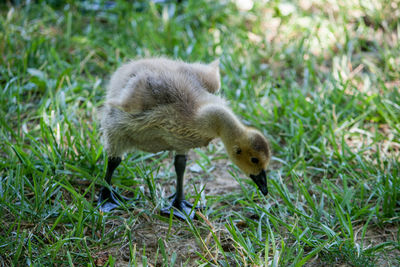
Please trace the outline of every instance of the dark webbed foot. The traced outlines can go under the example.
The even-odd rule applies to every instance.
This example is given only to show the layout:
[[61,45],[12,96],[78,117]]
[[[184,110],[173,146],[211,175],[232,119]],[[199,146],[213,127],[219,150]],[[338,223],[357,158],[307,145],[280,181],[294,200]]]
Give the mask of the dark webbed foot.
[[186,201],[185,198],[183,188],[184,172],[186,167],[187,155],[177,155],[175,157],[174,164],[177,177],[176,193],[169,198],[174,198],[170,206],[161,210],[161,214],[165,216],[170,216],[172,210],[173,215],[183,220],[190,219],[194,219],[196,210],[203,209],[203,207],[193,207],[193,205]]
[[[98,200],[98,206],[101,212],[108,212],[112,210],[117,207],[121,206],[121,201],[127,201],[130,199],[123,197],[113,190],[110,190],[109,187],[104,187],[104,185],[100,192]],[[108,163],[105,178],[106,183],[111,186],[111,181],[114,170],[116,169],[121,162],[121,158],[119,157],[108,157]]]
[[131,199],[121,195],[117,193],[117,192],[106,187],[103,187],[100,192],[100,194],[98,200],[98,204],[100,211],[104,212],[108,212],[116,208],[121,206],[124,202],[128,202],[132,200]]
[[172,201],[170,206],[166,208],[161,209],[161,215],[166,216],[170,216],[170,215],[172,211],[170,210],[173,210],[173,215],[178,218],[183,220],[190,219],[194,219],[196,211],[205,209],[204,208],[204,206],[197,206],[193,208],[193,204],[192,204],[185,200],[178,200],[173,194],[173,201]]

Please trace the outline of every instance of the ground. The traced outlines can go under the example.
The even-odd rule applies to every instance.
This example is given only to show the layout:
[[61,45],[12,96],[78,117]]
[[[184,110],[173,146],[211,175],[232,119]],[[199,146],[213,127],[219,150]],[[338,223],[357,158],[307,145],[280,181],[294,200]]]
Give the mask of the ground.
[[[277,0],[187,1],[69,1],[16,1],[0,3],[0,170],[0,266],[125,266],[400,266],[400,260],[400,22],[400,2],[382,0],[348,1],[318,0],[284,1]],[[108,80],[117,67],[130,59],[161,55],[189,61],[211,62],[220,58],[221,90],[217,93],[226,99],[233,111],[244,123],[260,130],[270,141],[273,156],[268,171],[269,195],[263,196],[252,181],[246,177],[229,161],[221,140],[215,140],[208,146],[190,151],[185,186],[188,199],[207,205],[198,220],[186,222],[159,216],[159,210],[166,206],[175,186],[172,152],[149,154],[137,151],[128,154],[114,175],[113,186],[124,195],[139,198],[133,205],[108,213],[101,213],[95,203],[105,175],[107,156],[100,140],[98,112],[103,103]]]

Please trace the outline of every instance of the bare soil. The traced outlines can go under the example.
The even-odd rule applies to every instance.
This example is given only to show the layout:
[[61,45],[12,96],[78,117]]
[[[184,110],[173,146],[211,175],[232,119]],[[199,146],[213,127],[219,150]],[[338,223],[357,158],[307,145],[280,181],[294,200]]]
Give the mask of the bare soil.
[[[147,257],[149,266],[163,266],[161,251],[158,251],[159,247],[159,242],[163,242],[166,252],[170,255],[175,252],[177,266],[197,266],[196,261],[200,259],[197,253],[208,256],[211,261],[213,252],[207,252],[203,242],[208,243],[207,246],[213,242],[211,234],[207,229],[211,226],[221,237],[221,242],[223,246],[229,247],[230,240],[224,236],[226,231],[222,224],[220,225],[214,222],[214,226],[205,218],[193,221],[200,234],[201,240],[197,237],[189,230],[189,225],[184,221],[174,220],[172,225],[170,226],[167,220],[157,216],[142,216],[140,215],[134,226],[131,226],[133,247],[136,249],[137,263],[142,263],[142,254]],[[198,190],[205,186],[204,194],[209,196],[228,193],[241,190],[239,185],[234,179],[229,172],[233,170],[230,162],[223,154],[222,144],[218,141],[214,141],[212,145],[217,146],[218,159],[212,161],[211,171],[205,173],[195,160],[201,160],[201,158],[195,151],[190,151],[188,155],[188,162],[185,174],[185,191],[187,195],[194,195],[194,185]],[[120,247],[113,247],[98,253],[99,266],[107,260],[110,253],[117,259],[116,266],[128,266],[129,262],[129,240],[120,240],[123,245]],[[171,155],[161,163],[162,166],[159,171],[159,175],[174,171],[172,166],[173,156]],[[171,178],[161,185],[166,197],[173,193],[175,186],[175,179]]]

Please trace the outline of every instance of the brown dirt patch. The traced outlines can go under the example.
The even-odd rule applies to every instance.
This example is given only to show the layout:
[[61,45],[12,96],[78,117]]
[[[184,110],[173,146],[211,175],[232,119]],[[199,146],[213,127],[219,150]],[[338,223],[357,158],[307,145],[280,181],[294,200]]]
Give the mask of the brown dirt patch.
[[[171,227],[166,219],[164,220],[157,215],[152,216],[140,215],[134,225],[130,225],[132,240],[119,240],[113,241],[123,244],[119,247],[115,247],[99,252],[99,262],[103,262],[105,255],[111,254],[113,258],[118,259],[115,266],[128,266],[130,257],[129,246],[130,241],[136,251],[137,262],[141,267],[143,256],[147,257],[147,263],[151,266],[162,266],[164,265],[160,249],[160,242],[162,242],[170,260],[172,253],[176,253],[176,266],[196,266],[196,263],[200,258],[197,253],[199,253],[212,261],[214,256],[219,255],[215,251],[214,241],[209,229],[211,229],[221,237],[220,241],[223,246],[228,246],[232,242],[225,236],[226,231],[223,225],[218,224],[213,225],[205,218],[194,221],[194,225],[199,232],[199,236],[194,236],[189,224],[182,221],[174,220]],[[185,175],[185,194],[190,195],[195,194],[194,186],[199,190],[204,186],[204,195],[209,196],[223,194],[241,190],[239,185],[228,171],[234,171],[234,168],[226,156],[222,143],[219,141],[214,141],[206,148],[202,148],[199,153],[193,150],[189,152],[187,165]],[[175,191],[175,183],[173,161],[173,153],[167,158],[163,160],[157,176],[162,176],[166,175],[172,177],[167,180],[163,180],[160,186],[162,190],[162,197],[166,199],[171,194]],[[206,149],[210,160],[201,157],[201,151],[205,152]],[[148,194],[148,189],[145,185],[145,194]],[[116,224],[121,224],[121,221],[113,223]],[[207,251],[210,247],[214,251]],[[155,207],[156,210],[161,207]],[[158,213],[155,209],[154,213]]]

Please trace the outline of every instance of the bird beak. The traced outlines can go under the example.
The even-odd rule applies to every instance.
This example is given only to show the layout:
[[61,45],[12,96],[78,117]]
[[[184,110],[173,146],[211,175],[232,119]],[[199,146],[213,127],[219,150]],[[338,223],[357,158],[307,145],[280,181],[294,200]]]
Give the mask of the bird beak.
[[266,174],[265,170],[263,170],[257,175],[250,175],[250,177],[257,185],[260,190],[263,194],[263,195],[267,195],[268,193],[268,188],[267,183]]

